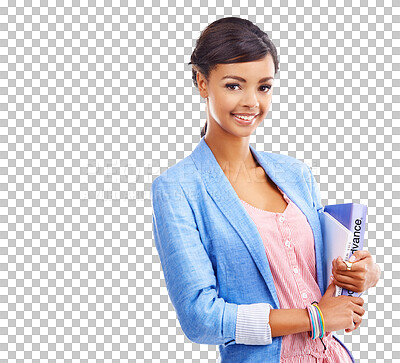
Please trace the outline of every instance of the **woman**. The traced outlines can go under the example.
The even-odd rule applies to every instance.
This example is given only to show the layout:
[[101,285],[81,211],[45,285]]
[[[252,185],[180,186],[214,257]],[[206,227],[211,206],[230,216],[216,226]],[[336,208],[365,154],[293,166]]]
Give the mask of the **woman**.
[[333,262],[333,279],[328,287],[324,285],[324,267],[322,238],[318,213],[322,208],[318,186],[308,166],[295,158],[279,154],[257,151],[248,144],[250,136],[266,117],[270,107],[275,75],[279,69],[276,48],[266,34],[248,20],[232,17],[214,21],[202,32],[191,58],[193,82],[206,102],[207,121],[201,133],[202,138],[192,154],[157,177],[152,184],[153,226],[155,240],[170,297],[185,335],[192,341],[201,344],[219,345],[221,362],[352,362],[354,357],[333,333],[344,328],[349,333],[360,326],[364,312],[362,297],[334,296],[335,284],[359,292],[376,285],[381,271],[366,250],[354,253],[356,260],[349,270],[341,259]]

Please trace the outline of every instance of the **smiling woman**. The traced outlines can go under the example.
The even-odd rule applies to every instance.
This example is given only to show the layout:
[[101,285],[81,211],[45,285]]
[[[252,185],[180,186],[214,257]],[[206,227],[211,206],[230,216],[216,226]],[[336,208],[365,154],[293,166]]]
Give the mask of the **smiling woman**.
[[[212,139],[228,138],[230,135],[244,137],[249,137],[264,119],[268,113],[271,103],[274,69],[273,59],[269,54],[260,59],[249,62],[226,64],[220,64],[214,67],[206,79],[202,73],[198,72],[196,78],[201,97],[206,100],[207,108],[207,117],[208,131],[205,138],[207,142],[212,143]],[[260,79],[260,74],[265,76]],[[236,79],[236,83],[231,82]]]
[[[190,341],[200,344],[218,345],[222,363],[261,362],[284,363],[348,363],[354,360],[351,354],[333,333],[339,330],[354,331],[361,323],[364,312],[362,298],[346,296],[333,297],[335,285],[324,286],[323,243],[318,213],[322,208],[319,189],[311,170],[305,163],[287,155],[257,151],[249,145],[249,138],[266,117],[270,108],[274,84],[279,62],[276,49],[268,35],[248,20],[229,16],[213,22],[201,33],[191,57],[193,83],[206,103],[207,120],[201,134],[201,141],[191,154],[156,178],[152,185],[153,231],[169,294],[183,331]],[[343,277],[338,277],[337,285],[345,282]]]
[[[254,125],[252,132],[265,117],[269,107],[272,90],[274,75],[278,72],[279,64],[276,48],[266,33],[248,20],[234,17],[220,19],[212,23],[201,33],[191,57],[192,73],[192,79],[194,84],[200,91],[201,96],[207,101],[218,101],[215,97],[210,99],[209,93],[206,88],[209,82],[220,84],[226,89],[235,93],[245,91],[250,103],[249,108],[244,110],[234,110],[230,114],[238,116],[233,118],[239,125],[244,126]],[[251,99],[249,92],[254,86],[259,89],[259,93],[264,93],[263,106],[267,110],[253,110],[257,105],[257,100]],[[212,122],[209,118],[216,115],[207,115],[207,120],[201,132],[202,137],[206,134],[208,125]],[[228,93],[221,92],[210,96],[228,97]],[[243,73],[243,63],[247,63],[248,72]],[[261,73],[266,75],[254,83],[254,77],[258,78]],[[242,74],[249,73],[251,79],[247,80]],[[259,67],[254,69],[255,60],[260,62]],[[251,121],[242,116],[251,116]],[[213,104],[206,109],[214,109]],[[232,79],[237,81],[240,83],[232,83]],[[238,99],[239,95],[235,94],[234,98]],[[213,70],[219,73],[214,75]]]

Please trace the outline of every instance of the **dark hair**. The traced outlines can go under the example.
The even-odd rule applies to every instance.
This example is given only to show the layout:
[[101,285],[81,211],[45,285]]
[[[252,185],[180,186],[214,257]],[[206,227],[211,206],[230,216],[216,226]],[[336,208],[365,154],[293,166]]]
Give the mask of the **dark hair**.
[[[219,64],[223,64],[256,61],[263,58],[269,54],[272,56],[275,67],[275,75],[279,68],[279,62],[276,48],[270,39],[267,34],[249,20],[236,17],[225,17],[217,20],[207,26],[202,32],[196,43],[196,46],[191,56],[191,60],[188,64],[192,64],[192,79],[196,88],[198,88],[197,79],[197,72],[202,73],[208,82],[210,72]],[[205,135],[207,127],[207,121],[201,132],[201,138]]]

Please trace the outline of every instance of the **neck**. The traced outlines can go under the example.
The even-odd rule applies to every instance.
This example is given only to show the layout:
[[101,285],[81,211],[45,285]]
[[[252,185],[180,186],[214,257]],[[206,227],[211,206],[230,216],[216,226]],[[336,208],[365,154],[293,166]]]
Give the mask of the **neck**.
[[229,134],[223,134],[215,130],[210,131],[208,123],[207,128],[207,132],[204,138],[205,141],[213,153],[219,165],[226,175],[238,175],[248,173],[258,167],[258,162],[254,159],[249,147],[249,137],[239,137]]

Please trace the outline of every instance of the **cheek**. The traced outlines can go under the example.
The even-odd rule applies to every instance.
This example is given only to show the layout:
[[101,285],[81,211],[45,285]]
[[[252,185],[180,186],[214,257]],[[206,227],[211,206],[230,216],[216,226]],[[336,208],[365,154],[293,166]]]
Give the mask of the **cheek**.
[[269,111],[272,101],[272,95],[268,96],[270,97],[267,97],[263,103],[263,108],[265,113],[267,113]]
[[212,103],[210,110],[213,116],[222,120],[228,116],[229,116],[231,112],[235,109],[235,104],[228,99],[226,98],[221,98]]
[[220,103],[216,102],[212,102],[210,105],[210,112],[212,117],[217,121],[219,121],[223,113],[222,108]]

